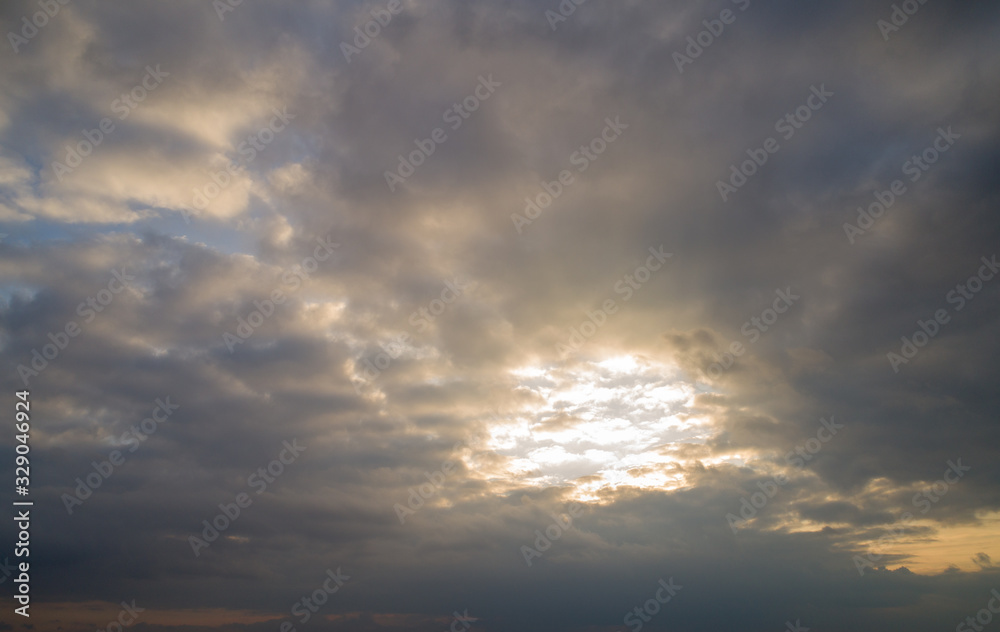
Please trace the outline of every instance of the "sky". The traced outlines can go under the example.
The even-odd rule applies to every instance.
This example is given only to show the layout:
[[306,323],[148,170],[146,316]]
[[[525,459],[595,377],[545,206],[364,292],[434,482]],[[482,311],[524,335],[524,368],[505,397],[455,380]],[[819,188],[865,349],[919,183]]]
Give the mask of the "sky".
[[1,630],[180,632],[522,632],[991,630],[1000,627],[999,321],[1000,5],[986,1],[532,0],[389,0],[326,2],[17,0],[0,4],[0,399],[11,424],[0,440],[6,506],[0,525]]

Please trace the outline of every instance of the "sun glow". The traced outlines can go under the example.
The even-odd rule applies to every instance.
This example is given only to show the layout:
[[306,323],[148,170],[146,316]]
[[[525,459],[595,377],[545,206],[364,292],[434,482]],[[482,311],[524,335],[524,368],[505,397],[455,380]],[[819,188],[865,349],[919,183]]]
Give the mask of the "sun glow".
[[[550,486],[575,485],[578,499],[594,499],[601,488],[624,486],[671,489],[684,486],[685,480],[674,451],[683,444],[702,443],[708,435],[708,421],[690,410],[699,388],[685,380],[679,369],[635,356],[625,355],[594,362],[581,362],[569,367],[524,367],[511,371],[520,392],[529,393],[541,404],[493,416],[486,449],[504,458],[504,465],[487,473],[495,481],[505,480],[512,485]],[[483,473],[483,463],[469,464]]]

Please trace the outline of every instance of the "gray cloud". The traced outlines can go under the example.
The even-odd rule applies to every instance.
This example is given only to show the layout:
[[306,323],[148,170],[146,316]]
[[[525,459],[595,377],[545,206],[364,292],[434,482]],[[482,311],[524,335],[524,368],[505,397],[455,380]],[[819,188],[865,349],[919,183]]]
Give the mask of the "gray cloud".
[[[239,5],[220,19],[210,2],[135,2],[120,6],[73,0],[0,68],[0,335],[6,376],[0,398],[9,411],[26,375],[32,399],[33,603],[48,626],[82,631],[109,619],[90,602],[149,604],[137,630],[274,630],[282,618],[315,630],[443,629],[457,610],[478,618],[471,630],[611,630],[669,576],[685,587],[645,628],[778,630],[790,619],[823,630],[943,629],[978,611],[997,578],[991,541],[998,509],[995,280],[958,307],[947,297],[997,251],[997,8],[989,3],[926,3],[886,42],[875,23],[891,14],[892,4],[696,3],[584,2],[552,32],[545,17],[559,2],[425,2],[410,0],[348,64],[341,49],[388,2]],[[308,448],[197,558],[188,541],[294,438]],[[180,405],[70,516],[63,499],[167,395]],[[289,608],[339,566],[352,578],[307,625],[296,621]],[[584,500],[583,515],[529,568],[520,553],[574,500]],[[770,136],[781,146],[725,203],[716,185]],[[727,7],[737,18],[681,73],[672,57]],[[852,244],[843,228],[898,178],[908,189]],[[887,357],[941,308],[951,319],[896,373]],[[440,126],[448,138],[392,192],[384,176]],[[61,181],[51,167],[108,116],[116,128]],[[123,119],[111,105],[157,63],[171,74]],[[914,182],[904,166],[949,125],[961,137]],[[778,473],[790,479],[735,533],[725,519]],[[565,170],[574,180],[519,233],[511,219]],[[787,139],[775,124],[822,85],[834,95]],[[456,468],[402,525],[394,509],[449,459]],[[861,576],[854,563],[908,511],[919,519]],[[846,427],[799,467],[787,459],[832,416]],[[600,135],[608,116],[629,127],[583,170],[574,155]],[[239,144],[266,126],[276,107],[295,117],[248,161]],[[224,342],[276,289],[285,297],[232,352]],[[558,350],[610,298],[617,307],[571,355]],[[72,322],[81,328],[35,376],[21,370]],[[446,118],[485,76],[501,83],[467,118]],[[630,293],[617,290],[642,267],[656,245],[674,256]],[[100,312],[79,307],[107,287],[116,270],[135,277]],[[195,208],[194,197],[231,163],[242,167],[205,209]],[[16,31],[38,5],[19,1],[0,8],[0,32]],[[756,324],[786,287],[802,297],[765,329]],[[959,457],[973,468],[943,494],[932,486]],[[341,245],[312,271],[301,268],[325,235]],[[0,619],[19,630],[23,622],[8,611]],[[445,301],[455,280],[469,288]]]

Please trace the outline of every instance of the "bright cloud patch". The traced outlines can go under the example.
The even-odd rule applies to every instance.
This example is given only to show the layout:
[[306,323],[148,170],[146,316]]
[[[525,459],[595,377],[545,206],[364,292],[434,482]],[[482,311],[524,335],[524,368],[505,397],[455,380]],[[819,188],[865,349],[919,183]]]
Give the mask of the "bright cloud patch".
[[707,420],[693,416],[689,409],[699,389],[684,381],[678,369],[631,356],[622,356],[599,362],[587,362],[571,368],[550,368],[528,367],[513,372],[520,390],[528,390],[545,404],[499,418],[491,428],[487,448],[510,460],[503,475],[520,483],[538,486],[576,484],[582,492],[592,492],[603,487],[626,485],[645,487],[674,488],[683,484],[683,477],[670,466],[675,462],[668,449],[671,444],[703,442],[708,435]]

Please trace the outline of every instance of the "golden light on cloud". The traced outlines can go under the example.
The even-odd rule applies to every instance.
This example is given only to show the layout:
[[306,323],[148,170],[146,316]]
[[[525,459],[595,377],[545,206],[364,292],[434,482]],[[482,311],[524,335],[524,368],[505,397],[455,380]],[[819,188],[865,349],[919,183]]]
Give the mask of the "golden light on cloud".
[[364,2],[89,2],[13,0],[0,9],[8,51],[0,66],[0,336],[6,388],[8,489],[18,504],[0,525],[10,559],[0,554],[0,580],[16,592],[0,631],[114,629],[369,632],[581,632],[723,629],[934,632],[970,619],[1000,631],[1000,610],[982,610],[1000,587],[997,364],[1000,294],[996,162],[999,141],[1000,2],[848,1],[796,10],[748,0],[665,2],[371,0]]
[[986,561],[1000,556],[997,534],[1000,530],[1000,511],[980,514],[978,524],[945,525],[929,520],[917,520],[911,523],[911,531],[921,528],[930,529],[931,535],[901,533],[898,538],[889,538],[885,546],[879,548],[877,542],[870,543],[874,550],[886,556],[904,555],[902,562],[885,564],[889,568],[905,567],[914,573],[928,574],[939,573],[953,567],[968,572],[973,572],[984,566],[983,561],[975,562],[980,553],[986,553]]

